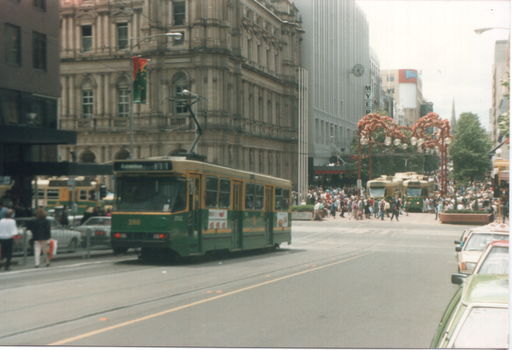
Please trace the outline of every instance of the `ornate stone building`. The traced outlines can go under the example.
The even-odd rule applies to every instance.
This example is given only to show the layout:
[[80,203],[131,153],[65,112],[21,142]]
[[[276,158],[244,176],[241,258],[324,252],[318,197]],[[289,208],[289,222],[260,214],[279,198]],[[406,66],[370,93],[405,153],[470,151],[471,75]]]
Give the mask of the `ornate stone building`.
[[[204,132],[198,143],[197,153],[206,156],[209,162],[262,173],[297,181],[297,77],[300,60],[302,30],[297,9],[290,0],[61,0],[61,95],[59,113],[61,129],[78,131],[76,146],[61,146],[60,153],[62,160],[72,160],[72,152],[76,152],[80,163],[107,163],[113,160],[129,158],[130,152],[130,93],[131,73],[130,46],[134,55],[149,59],[147,67],[147,104],[133,104],[134,159],[170,155],[188,150],[195,137],[195,126],[184,106],[181,91],[185,89],[204,98],[193,107]],[[176,31],[183,35],[179,41],[163,34]],[[104,178],[104,182],[111,188],[111,178]]]

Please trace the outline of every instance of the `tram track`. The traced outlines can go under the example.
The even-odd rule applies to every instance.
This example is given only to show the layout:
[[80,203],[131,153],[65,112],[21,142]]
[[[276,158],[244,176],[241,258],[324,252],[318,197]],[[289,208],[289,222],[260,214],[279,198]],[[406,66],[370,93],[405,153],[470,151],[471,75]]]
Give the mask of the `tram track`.
[[[264,259],[268,263],[257,273],[249,275],[245,272],[243,277],[234,278],[218,283],[213,283],[196,288],[171,293],[157,297],[110,308],[106,308],[74,317],[61,320],[43,325],[1,335],[0,339],[4,340],[50,329],[54,327],[60,327],[110,313],[116,312],[167,301],[171,304],[178,298],[190,296],[191,299],[202,298],[196,294],[212,290],[224,289],[228,286],[249,285],[251,280],[268,280],[267,275],[284,276],[309,269],[313,267],[320,267],[334,262],[364,254],[367,248],[339,254],[330,254],[321,258],[301,260],[282,267],[270,269],[265,269],[275,263],[275,258],[285,257],[284,252],[292,252],[284,249],[280,252],[267,254],[270,259]],[[191,274],[153,283],[163,286],[167,284],[172,285],[181,284],[188,279],[200,279],[212,271],[204,271],[200,273]],[[124,288],[119,288],[95,294],[95,298],[107,293],[127,293],[141,286],[131,286]],[[153,269],[154,265],[142,270],[137,268],[107,273],[111,276],[124,273],[142,273],[146,270]],[[77,302],[92,296],[89,294],[58,301],[59,302]],[[35,307],[41,306],[41,304],[32,304],[23,308],[29,310]],[[224,263],[223,267],[229,267],[221,273],[227,273],[233,265]],[[80,279],[80,277],[66,279],[67,284]],[[236,259],[244,259],[254,257],[254,253],[248,256],[236,257]],[[316,244],[329,238],[323,238],[308,244]],[[346,246],[363,239],[359,239],[343,245]],[[177,265],[166,265],[162,268],[171,268]],[[47,288],[47,283],[43,282],[39,285]],[[251,261],[247,267],[251,268]],[[306,243],[299,247],[307,246]],[[211,263],[217,263],[217,259]],[[206,266],[211,265],[208,261]],[[152,287],[147,285],[145,287]],[[227,261],[222,259],[218,260]]]

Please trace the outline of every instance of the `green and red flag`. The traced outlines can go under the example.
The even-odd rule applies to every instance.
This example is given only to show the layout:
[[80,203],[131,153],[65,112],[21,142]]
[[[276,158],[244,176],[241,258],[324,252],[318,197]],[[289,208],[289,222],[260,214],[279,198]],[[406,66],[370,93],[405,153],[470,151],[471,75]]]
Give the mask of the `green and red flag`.
[[143,59],[137,56],[132,57],[133,63],[133,103],[141,103],[146,104],[147,79],[147,72],[146,68],[147,64],[147,59]]

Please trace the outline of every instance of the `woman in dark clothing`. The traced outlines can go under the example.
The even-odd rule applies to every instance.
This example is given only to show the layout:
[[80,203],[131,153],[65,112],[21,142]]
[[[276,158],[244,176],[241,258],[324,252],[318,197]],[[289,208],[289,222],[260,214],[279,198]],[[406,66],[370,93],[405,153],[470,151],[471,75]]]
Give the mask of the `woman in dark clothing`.
[[48,256],[47,247],[47,243],[51,236],[51,224],[47,217],[46,211],[42,208],[38,208],[36,211],[36,218],[28,223],[28,228],[32,233],[34,241],[34,247],[35,267],[38,268],[39,266],[41,250],[42,250],[45,258],[46,266],[50,266],[50,261]]

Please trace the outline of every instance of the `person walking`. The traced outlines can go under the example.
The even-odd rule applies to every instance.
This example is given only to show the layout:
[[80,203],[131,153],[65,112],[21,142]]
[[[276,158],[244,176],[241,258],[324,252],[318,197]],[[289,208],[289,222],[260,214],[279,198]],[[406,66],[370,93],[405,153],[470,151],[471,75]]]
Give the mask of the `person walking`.
[[66,226],[70,225],[69,224],[69,211],[67,205],[64,205],[61,215],[60,220],[60,224]]
[[1,255],[1,259],[6,259],[5,268],[6,272],[10,270],[11,259],[14,242],[14,238],[18,233],[15,220],[12,217],[14,213],[12,210],[7,210],[5,213],[5,217],[0,220],[0,235]]
[[390,208],[390,203],[384,199],[384,203],[385,207],[384,206],[386,217],[390,218],[388,217],[391,217],[389,215],[389,211],[391,207]]
[[397,200],[393,202],[392,209],[392,215],[390,221],[394,220],[393,219],[393,217],[396,217],[396,221],[398,222],[399,212],[399,203],[398,198]]
[[408,213],[410,205],[411,204],[409,200],[406,200],[404,204],[405,215],[408,216]]
[[28,222],[27,228],[32,232],[32,234],[34,241],[34,249],[35,267],[38,268],[39,267],[41,251],[42,250],[45,258],[46,266],[49,267],[50,263],[47,250],[47,243],[51,236],[51,223],[47,218],[47,214],[45,210],[41,207],[36,210],[36,218]]
[[384,198],[380,201],[379,206],[379,214],[378,218],[381,218],[379,219],[384,220],[385,208],[385,202]]

